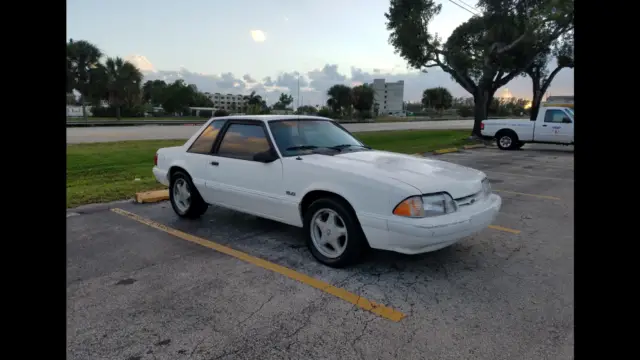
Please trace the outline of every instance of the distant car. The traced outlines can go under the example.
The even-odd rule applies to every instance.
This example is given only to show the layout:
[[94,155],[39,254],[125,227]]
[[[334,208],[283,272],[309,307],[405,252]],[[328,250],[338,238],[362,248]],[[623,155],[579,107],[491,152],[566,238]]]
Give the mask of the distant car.
[[171,205],[179,217],[197,218],[205,212],[209,204],[223,207],[303,228],[307,244],[314,257],[323,264],[333,267],[343,267],[358,261],[368,247],[408,254],[416,254],[441,249],[483,229],[493,221],[501,206],[501,197],[492,193],[490,183],[483,172],[447,162],[370,149],[333,120],[321,117],[292,115],[263,115],[259,116],[233,116],[211,119],[182,146],[159,149],[155,157],[154,175],[159,182],[169,187]]
[[567,145],[574,145],[574,113],[573,109],[566,107],[540,107],[536,119],[532,121],[520,119],[511,119],[483,120],[480,125],[482,136],[486,138],[495,138],[499,148],[503,150],[514,150],[519,149],[527,143],[537,143]]

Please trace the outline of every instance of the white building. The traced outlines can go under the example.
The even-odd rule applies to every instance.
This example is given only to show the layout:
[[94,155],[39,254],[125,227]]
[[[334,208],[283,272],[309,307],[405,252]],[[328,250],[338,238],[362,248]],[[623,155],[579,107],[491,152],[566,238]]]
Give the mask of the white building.
[[241,112],[246,111],[246,101],[243,95],[237,94],[227,94],[216,93],[212,94],[208,94],[209,98],[213,101],[214,108],[219,109],[223,109],[228,111]]
[[224,94],[216,93],[214,94],[208,94],[212,102],[213,100],[213,107],[217,109],[225,109],[223,110],[238,112],[247,110],[247,104],[245,99],[243,95],[237,94]]
[[400,115],[404,113],[403,105],[404,89],[404,81],[402,80],[391,83],[386,83],[384,79],[374,79],[373,83],[368,85],[375,91],[374,100],[374,109],[377,103],[378,115]]

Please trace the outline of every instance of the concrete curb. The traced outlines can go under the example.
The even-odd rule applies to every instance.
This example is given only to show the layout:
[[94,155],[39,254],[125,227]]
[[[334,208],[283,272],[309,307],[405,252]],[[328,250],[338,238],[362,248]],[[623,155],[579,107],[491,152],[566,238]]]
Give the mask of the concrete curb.
[[168,200],[169,198],[169,194],[168,189],[162,189],[164,190],[159,190],[143,192],[139,192],[135,194],[135,201],[138,203],[151,203]]

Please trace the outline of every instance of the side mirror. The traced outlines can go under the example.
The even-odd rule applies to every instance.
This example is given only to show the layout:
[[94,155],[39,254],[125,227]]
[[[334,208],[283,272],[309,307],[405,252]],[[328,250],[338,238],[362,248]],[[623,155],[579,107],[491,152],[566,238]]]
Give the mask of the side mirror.
[[271,149],[266,151],[258,153],[253,156],[253,160],[259,162],[266,163],[270,163],[278,159],[278,158],[277,154]]
[[572,123],[571,119],[567,117],[564,117],[562,123]]

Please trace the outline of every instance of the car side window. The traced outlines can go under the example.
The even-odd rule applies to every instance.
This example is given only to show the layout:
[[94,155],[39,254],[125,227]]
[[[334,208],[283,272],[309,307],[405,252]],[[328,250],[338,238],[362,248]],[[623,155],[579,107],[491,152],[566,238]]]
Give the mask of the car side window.
[[559,110],[547,110],[545,114],[545,117],[544,122],[547,123],[562,123],[563,119],[566,115],[563,111]]
[[225,124],[226,120],[213,120],[210,124],[193,143],[187,152],[193,153],[204,154],[210,154],[212,150],[215,141],[220,130]]
[[223,137],[217,152],[217,156],[236,158],[246,160],[253,160],[254,155],[261,152],[268,151],[270,147],[267,137],[263,127],[259,125],[245,124],[231,124],[228,128]]

